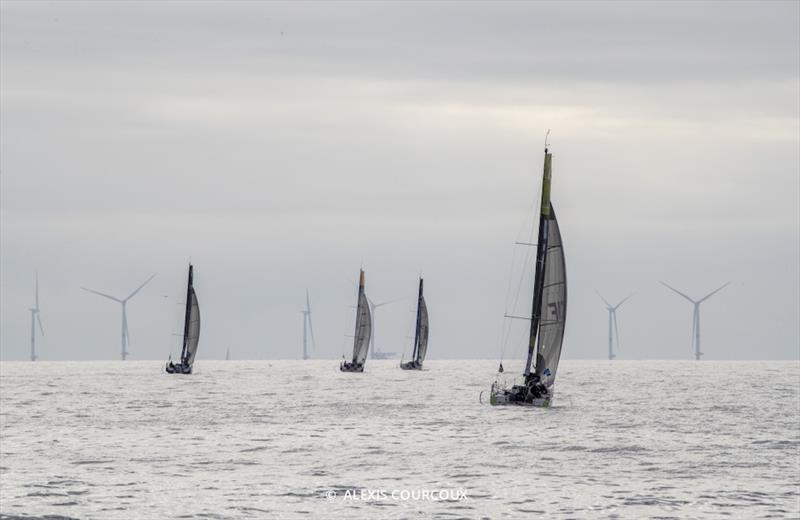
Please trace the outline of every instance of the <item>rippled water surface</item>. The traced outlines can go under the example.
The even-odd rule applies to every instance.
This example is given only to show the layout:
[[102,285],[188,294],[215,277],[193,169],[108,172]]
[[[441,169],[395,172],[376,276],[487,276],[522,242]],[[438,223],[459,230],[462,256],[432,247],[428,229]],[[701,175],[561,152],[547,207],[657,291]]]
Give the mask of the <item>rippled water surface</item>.
[[[399,371],[395,361],[369,361],[365,374],[340,374],[337,361],[199,361],[194,376],[164,375],[161,362],[5,363],[0,364],[0,517],[56,515],[80,519],[179,518],[525,518],[798,518],[800,511],[800,364],[796,362],[562,362],[552,409],[528,409],[482,405],[478,395],[492,383],[496,363],[488,361],[430,361],[423,372]],[[462,490],[467,499],[435,500],[419,497],[421,491]],[[521,363],[506,362],[506,369],[516,369]]]

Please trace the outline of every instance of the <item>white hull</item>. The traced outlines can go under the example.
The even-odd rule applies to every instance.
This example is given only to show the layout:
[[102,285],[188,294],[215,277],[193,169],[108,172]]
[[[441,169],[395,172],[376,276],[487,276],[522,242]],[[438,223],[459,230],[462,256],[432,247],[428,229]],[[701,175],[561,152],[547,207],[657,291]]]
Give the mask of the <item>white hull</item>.
[[490,389],[490,405],[505,405],[535,407],[549,407],[553,396],[551,387],[547,389],[540,387],[543,390],[534,397],[521,385],[506,385],[499,382],[495,382]]
[[506,405],[516,406],[539,407],[547,408],[551,405],[552,396],[541,398],[535,398],[530,401],[511,400],[511,394],[506,391],[494,391],[490,393],[490,404],[495,406]]

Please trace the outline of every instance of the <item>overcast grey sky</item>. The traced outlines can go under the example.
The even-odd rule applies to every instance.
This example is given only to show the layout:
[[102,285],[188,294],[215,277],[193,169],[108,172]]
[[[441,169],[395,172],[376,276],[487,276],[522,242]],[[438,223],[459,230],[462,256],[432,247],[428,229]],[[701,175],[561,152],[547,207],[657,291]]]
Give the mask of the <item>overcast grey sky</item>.
[[[553,199],[561,221],[569,275],[569,312],[564,357],[601,358],[606,355],[606,312],[594,289],[613,301],[637,292],[619,311],[621,358],[690,359],[691,305],[657,284],[662,279],[697,298],[729,280],[733,283],[702,307],[703,348],[707,359],[799,358],[800,337],[800,2],[275,3],[271,2],[4,2],[0,5],[0,358],[27,359],[35,269],[41,277],[42,360],[119,359],[119,305],[81,290],[81,285],[124,297],[153,272],[159,275],[128,305],[132,359],[163,359],[175,348],[187,261],[192,258],[203,319],[199,358],[221,358],[228,347],[237,359],[299,357],[304,289],[311,291],[318,356],[337,358],[350,349],[358,268],[366,268],[368,295],[376,301],[403,297],[407,300],[378,310],[376,329],[381,349],[401,351],[411,330],[416,277],[423,273],[431,321],[430,358],[498,357],[507,290],[516,246],[533,221],[541,174],[543,137],[552,128]],[[522,357],[520,341],[505,356]]]

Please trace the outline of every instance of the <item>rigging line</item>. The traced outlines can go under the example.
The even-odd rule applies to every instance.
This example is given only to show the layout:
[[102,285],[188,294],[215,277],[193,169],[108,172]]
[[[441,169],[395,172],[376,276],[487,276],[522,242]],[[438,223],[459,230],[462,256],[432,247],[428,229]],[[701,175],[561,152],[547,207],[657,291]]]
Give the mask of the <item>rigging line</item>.
[[[519,237],[525,229],[526,225],[530,225],[527,242],[533,242],[533,236],[537,229],[535,215],[535,211],[541,202],[537,197],[531,197],[529,205],[520,225],[516,236]],[[530,248],[526,247],[525,259],[522,265],[520,278],[518,283],[513,305],[515,311],[518,304],[522,285],[530,258]],[[510,335],[511,324],[506,322],[504,318],[501,323],[500,345],[501,347],[501,360],[504,358],[507,348]],[[505,310],[504,314],[508,314],[508,306],[512,287],[513,271],[516,259],[516,247],[514,247],[514,251],[508,277],[508,283],[505,301]],[[535,185],[536,189],[533,193],[541,193],[544,178],[537,176]],[[534,218],[530,218],[533,214]]]
[[[516,294],[514,296],[512,311],[516,311],[518,305],[522,287],[524,283],[531,256],[531,248],[526,248],[524,258],[520,272],[519,282],[517,284]],[[501,359],[503,359],[507,350],[508,344],[510,334],[504,338],[505,340],[501,347]],[[533,242],[534,226],[531,225],[530,236],[529,241]],[[511,323],[508,322],[507,327],[510,333]],[[508,314],[509,311],[507,307],[505,314]],[[508,308],[508,300],[506,303]]]
[[[526,210],[522,218],[516,236],[518,242],[521,236],[526,231],[526,227],[530,226],[528,233],[527,231],[528,242],[533,242],[533,236],[535,232],[535,218],[531,220],[531,215],[534,215],[537,203],[536,197],[532,197]],[[511,268],[509,273],[505,304],[507,308],[510,294],[512,289],[513,275],[513,270],[516,259],[517,249],[516,246],[513,250]],[[534,193],[539,193],[541,190],[541,181],[537,181],[537,191]]]

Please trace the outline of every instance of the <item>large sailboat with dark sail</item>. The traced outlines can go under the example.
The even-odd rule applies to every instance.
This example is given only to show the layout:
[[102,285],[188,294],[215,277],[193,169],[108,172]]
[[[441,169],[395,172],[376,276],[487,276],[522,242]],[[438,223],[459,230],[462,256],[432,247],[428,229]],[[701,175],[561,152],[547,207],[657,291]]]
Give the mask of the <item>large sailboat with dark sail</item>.
[[414,345],[412,358],[409,362],[401,363],[400,368],[406,370],[421,370],[427,351],[429,331],[429,321],[427,308],[423,294],[423,279],[420,277],[419,284]]
[[170,359],[165,367],[166,373],[187,374],[191,374],[198,346],[200,329],[200,318],[198,300],[193,285],[193,267],[190,263],[188,274],[187,293],[186,298],[182,347],[180,362],[176,364]]
[[351,360],[343,360],[340,364],[340,370],[344,372],[363,372],[365,363],[369,349],[372,325],[372,322],[369,303],[365,293],[365,274],[363,270],[360,270],[356,317],[353,351]]
[[[565,325],[567,305],[567,290],[566,269],[562,238],[551,198],[551,171],[552,155],[545,144],[545,151],[538,233],[536,261],[534,265],[534,284],[527,357],[521,381],[510,384],[500,382],[500,376],[491,387],[490,400],[491,405],[517,405],[547,407],[551,404],[557,370],[561,354]],[[502,363],[498,372],[503,372]]]

